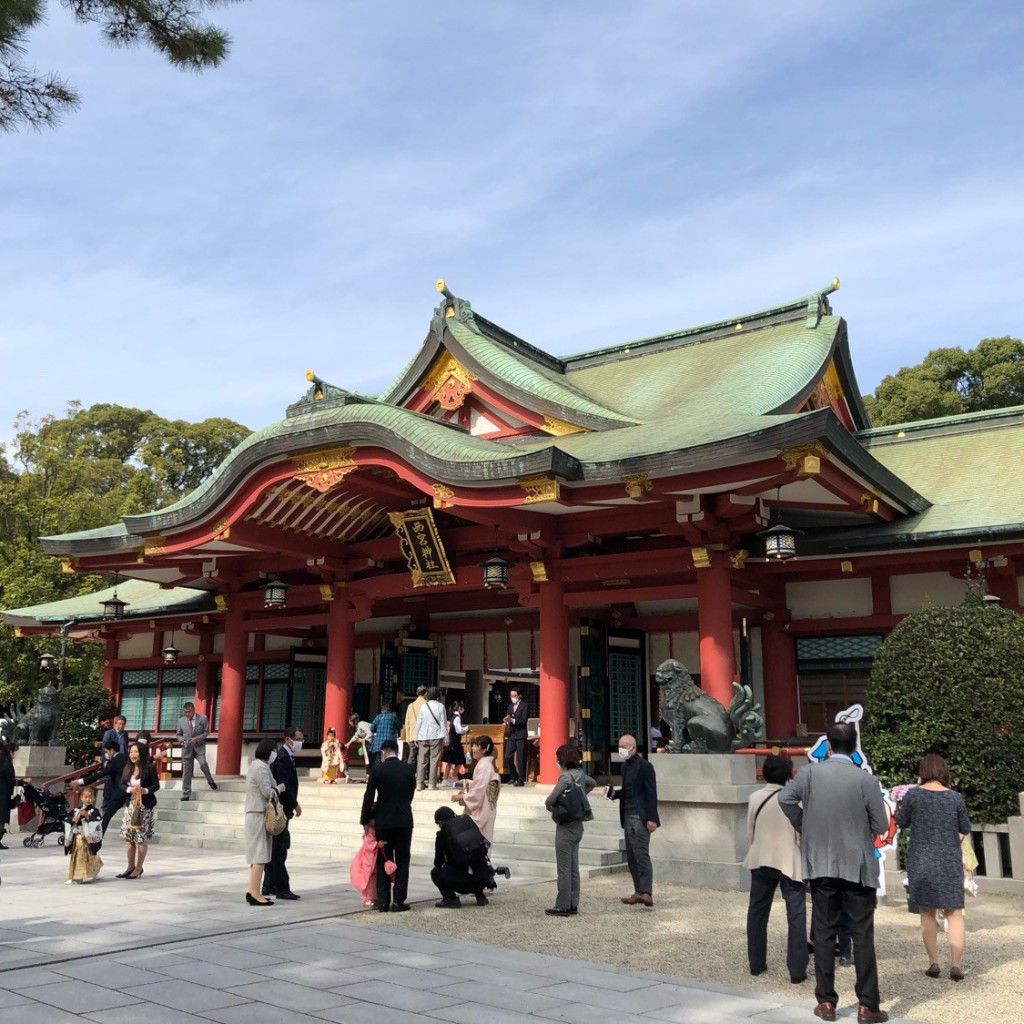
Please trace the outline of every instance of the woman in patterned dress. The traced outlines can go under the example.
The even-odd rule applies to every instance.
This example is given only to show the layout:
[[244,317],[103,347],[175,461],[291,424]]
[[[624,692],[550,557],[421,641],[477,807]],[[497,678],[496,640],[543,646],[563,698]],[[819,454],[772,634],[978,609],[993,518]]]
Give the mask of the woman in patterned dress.
[[129,761],[124,770],[123,778],[128,796],[123,813],[120,833],[125,842],[127,869],[115,877],[133,879],[141,878],[149,844],[155,832],[156,793],[160,787],[159,778],[149,756],[148,744],[136,742],[130,746],[128,755]]

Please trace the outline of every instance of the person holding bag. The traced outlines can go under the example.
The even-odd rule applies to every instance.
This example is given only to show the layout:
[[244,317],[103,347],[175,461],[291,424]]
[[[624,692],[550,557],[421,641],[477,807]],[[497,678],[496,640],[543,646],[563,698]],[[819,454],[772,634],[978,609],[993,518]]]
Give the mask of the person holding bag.
[[284,784],[275,782],[269,765],[276,757],[276,742],[271,739],[263,739],[258,744],[246,774],[245,823],[246,858],[249,868],[246,902],[253,906],[271,906],[275,904],[261,895],[261,882],[265,865],[271,861],[272,838],[265,825],[265,813],[269,804],[284,788]]
[[555,906],[545,910],[545,915],[563,917],[577,915],[580,895],[579,848],[584,832],[584,822],[594,818],[587,796],[596,784],[595,780],[580,769],[581,755],[575,746],[566,743],[557,749],[556,756],[561,775],[544,803],[556,824],[555,844],[557,875],[557,893]]
[[122,818],[121,835],[125,842],[127,869],[115,877],[131,879],[141,879],[149,843],[155,831],[156,792],[161,788],[158,775],[150,759],[147,744],[136,742],[130,745],[128,755],[129,761],[124,770],[123,779],[127,793],[127,799]]
[[65,824],[65,841],[64,852],[69,858],[67,884],[91,882],[96,878],[104,864],[98,855],[102,840],[101,813],[95,805],[95,791],[90,787],[85,787],[80,794],[81,806],[67,817]]

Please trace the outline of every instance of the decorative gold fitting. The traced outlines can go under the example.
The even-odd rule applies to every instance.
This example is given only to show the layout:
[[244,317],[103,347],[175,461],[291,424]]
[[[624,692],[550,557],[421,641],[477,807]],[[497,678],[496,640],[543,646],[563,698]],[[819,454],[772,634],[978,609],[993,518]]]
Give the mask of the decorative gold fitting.
[[619,577],[617,578],[611,578],[602,581],[602,586],[609,587],[621,587],[630,585],[632,581],[630,577]]
[[852,573],[854,570],[854,566],[852,561],[848,560],[842,560],[840,563],[840,568],[842,573]]
[[142,555],[143,559],[164,554],[165,552],[166,537],[156,534],[149,537],[143,538],[143,550]]
[[518,479],[518,484],[527,494],[522,504],[531,504],[559,500],[559,480],[545,475],[539,475]]
[[730,564],[733,569],[739,570],[744,568],[745,563],[749,556],[749,551],[745,549],[741,549],[729,553]]
[[78,559],[72,556],[67,557],[63,557],[60,559],[61,571],[64,573],[74,573],[77,571]]
[[227,518],[223,517],[214,525],[213,536],[213,540],[227,540],[230,536],[231,529]]
[[352,459],[357,449],[351,445],[343,445],[307,454],[300,454],[289,456],[296,468],[292,478],[321,493],[325,493],[342,480],[357,467]]
[[[429,372],[421,385],[421,390],[427,392],[431,400],[436,401],[446,410],[455,410],[462,406],[466,398],[472,391],[472,386],[476,377],[447,352],[443,352]],[[452,308],[448,307],[446,316],[454,315]]]
[[531,561],[529,565],[534,582],[546,582],[549,580],[547,567],[544,561]]
[[691,547],[691,557],[695,568],[699,569],[711,567],[711,550],[707,547]]
[[763,617],[765,621],[770,622],[775,619],[775,613],[771,611],[765,611]]
[[214,596],[215,606],[219,612],[227,611],[229,607],[229,603],[226,597],[220,593]]
[[869,492],[864,492],[861,496],[861,500],[864,511],[873,514],[877,514],[879,510],[879,502],[876,496]]
[[335,595],[333,586],[330,584],[319,584],[319,592],[322,600],[326,602],[330,602],[334,600]]
[[557,418],[545,415],[543,419],[543,430],[547,433],[556,436],[562,436],[582,432],[586,432],[586,428],[571,423]]
[[454,497],[454,491],[450,488],[442,484],[434,484],[431,488],[434,494],[433,503],[433,508],[442,509],[451,507],[452,503],[451,499]]
[[653,485],[647,474],[635,474],[624,477],[622,481],[625,488],[626,494],[630,499],[637,500],[642,498],[644,494],[648,493],[653,489]]
[[829,451],[817,441],[813,441],[780,451],[779,455],[788,470],[797,470],[802,475],[816,475],[820,473],[821,459],[827,457]]
[[973,563],[978,564],[984,562],[984,557],[982,549],[971,549],[968,553],[968,559]]

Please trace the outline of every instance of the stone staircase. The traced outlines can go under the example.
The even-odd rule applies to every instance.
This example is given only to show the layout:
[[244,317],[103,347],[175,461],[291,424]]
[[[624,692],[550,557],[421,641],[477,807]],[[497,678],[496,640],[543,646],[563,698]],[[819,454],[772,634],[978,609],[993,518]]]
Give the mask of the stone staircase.
[[[190,801],[180,802],[180,779],[163,781],[158,800],[156,843],[174,846],[244,852],[244,779],[218,778],[219,789],[211,792],[201,776],[196,777]],[[365,785],[359,783],[324,785],[313,777],[300,779],[299,800],[303,814],[291,824],[292,854],[327,860],[350,861],[363,840],[359,817]],[[521,788],[503,787],[499,801],[491,860],[495,865],[508,865],[517,877],[555,878],[554,825],[542,803],[551,787],[531,784]],[[617,806],[603,798],[597,788],[591,798],[595,819],[587,823],[579,855],[582,877],[611,872],[626,865]],[[418,791],[413,806],[415,822],[412,849],[412,864],[426,867],[433,863],[435,827],[432,815],[439,805],[449,805],[458,812],[462,809],[451,801],[452,789]]]

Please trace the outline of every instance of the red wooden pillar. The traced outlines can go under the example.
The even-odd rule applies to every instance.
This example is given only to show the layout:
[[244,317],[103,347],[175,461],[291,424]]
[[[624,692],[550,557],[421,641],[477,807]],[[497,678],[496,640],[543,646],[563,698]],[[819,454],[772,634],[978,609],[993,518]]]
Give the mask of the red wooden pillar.
[[243,610],[232,602],[225,619],[224,642],[216,770],[218,775],[239,775],[240,771],[245,689],[246,666],[248,651],[248,635],[244,627]]
[[781,622],[771,621],[762,624],[762,640],[764,687],[764,704],[767,738],[795,735],[795,723],[800,720],[794,639]]
[[348,600],[336,594],[328,609],[328,646],[326,666],[326,685],[324,709],[324,729],[334,727],[341,739],[346,734],[348,718],[350,713],[354,681],[355,625],[353,610]]
[[207,715],[212,729],[213,723],[215,688],[216,677],[215,668],[210,659],[214,646],[212,634],[200,634],[199,643],[199,653],[196,669],[196,686],[195,703],[197,712]]
[[736,672],[733,641],[729,567],[724,552],[713,551],[711,566],[697,569],[698,622],[701,688],[727,708],[733,696],[732,683]]
[[558,747],[569,742],[569,618],[564,599],[564,587],[561,581],[551,580],[540,585],[540,657],[539,674],[540,698],[540,783],[554,783],[558,776],[555,753]]
[[119,706],[120,702],[120,693],[117,685],[118,675],[113,663],[118,658],[119,643],[115,640],[106,640],[105,645],[104,659],[102,669],[102,686],[110,693],[112,701]]

